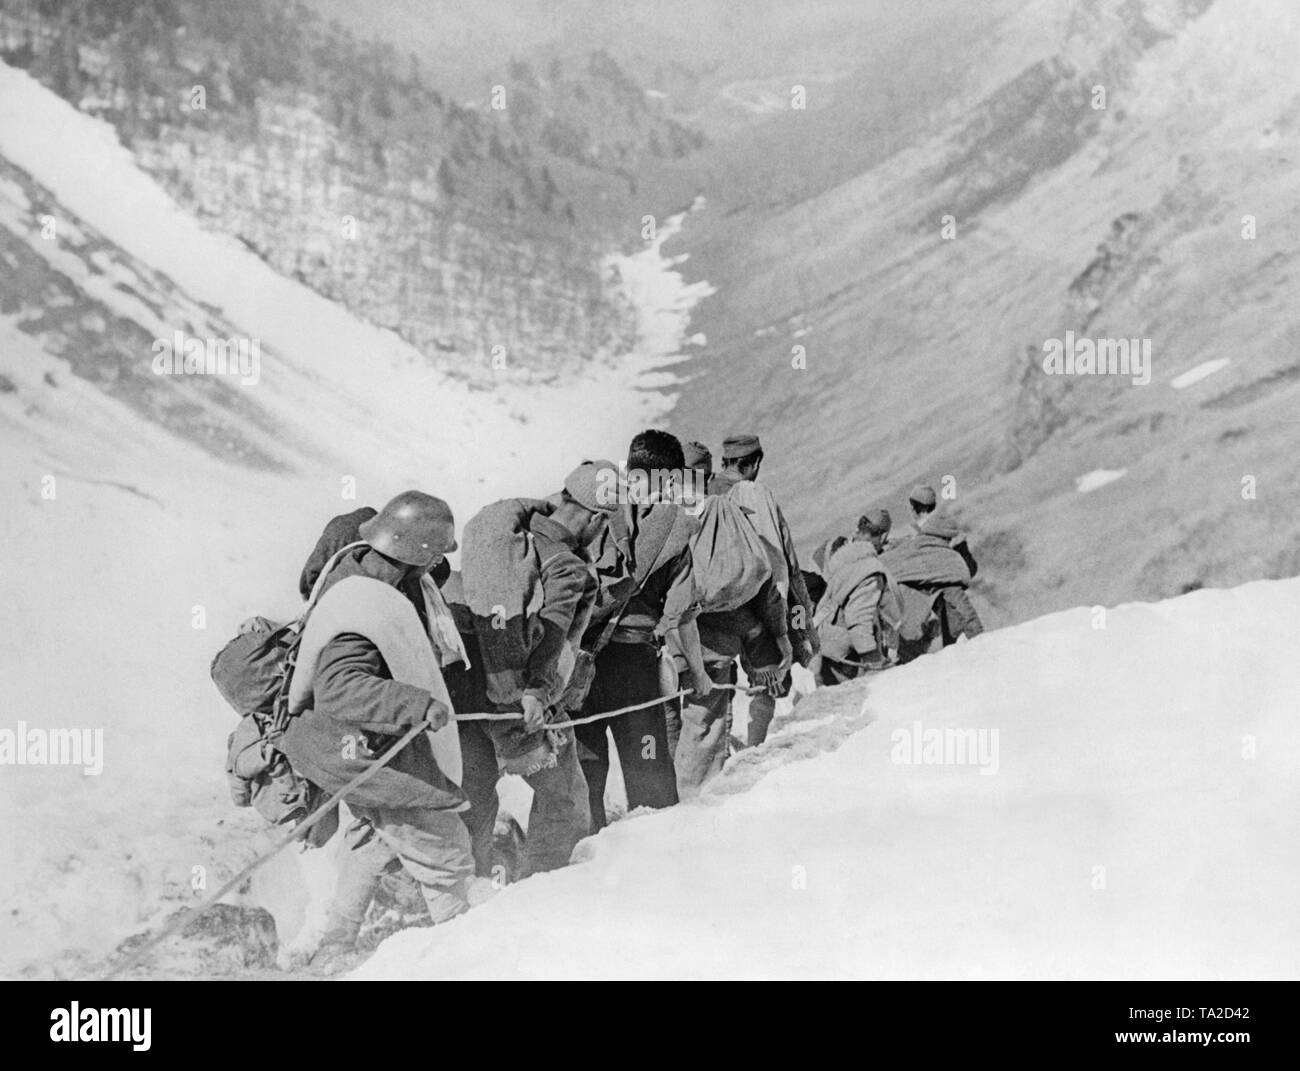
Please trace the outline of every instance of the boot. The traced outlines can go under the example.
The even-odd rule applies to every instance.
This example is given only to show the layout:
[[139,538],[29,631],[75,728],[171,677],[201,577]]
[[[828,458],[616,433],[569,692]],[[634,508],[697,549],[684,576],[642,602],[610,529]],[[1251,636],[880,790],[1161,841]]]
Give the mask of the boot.
[[776,701],[771,695],[765,694],[752,696],[749,707],[749,718],[747,730],[747,746],[752,747],[760,745],[765,741],[771,724],[774,718]]
[[307,970],[313,974],[325,976],[334,976],[351,969],[359,963],[365,954],[356,946],[355,939],[348,941],[344,938],[333,938],[328,935],[308,961]]

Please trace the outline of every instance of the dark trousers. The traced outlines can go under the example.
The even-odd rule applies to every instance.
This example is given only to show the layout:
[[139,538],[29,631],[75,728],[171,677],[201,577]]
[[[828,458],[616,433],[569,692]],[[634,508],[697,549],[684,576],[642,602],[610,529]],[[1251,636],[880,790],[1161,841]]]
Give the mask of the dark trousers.
[[814,673],[817,684],[824,687],[835,686],[853,680],[869,672],[866,667],[834,661],[824,656],[819,656]]
[[[733,693],[730,688],[717,688],[706,698],[687,697],[681,705],[679,740],[673,755],[679,795],[684,801],[696,797],[705,783],[722,772],[729,753]],[[706,668],[714,684],[734,685],[737,680],[736,660],[710,661],[706,651]]]
[[939,624],[936,620],[928,623],[922,638],[910,640],[899,638],[897,664],[905,664],[925,654],[935,652],[941,649],[944,644],[943,637]]
[[[677,804],[678,796],[672,755],[668,741],[665,703],[575,728],[579,757],[588,787],[592,833],[607,825],[604,797],[609,768],[607,727],[614,740],[626,787],[629,811],[642,806],[661,808]],[[583,717],[658,698],[660,691],[657,649],[647,644],[610,642],[596,658],[594,682],[582,710]]]
[[[567,866],[574,846],[590,829],[586,787],[578,761],[576,743],[571,739],[558,751],[556,764],[523,776],[534,792],[525,843],[523,876]],[[497,786],[505,761],[519,755],[520,747],[543,743],[543,733],[523,734],[519,722],[463,721],[458,723],[463,768],[462,787],[471,807],[460,815],[468,829],[477,876],[494,878],[493,837],[499,806]],[[473,668],[449,667],[444,672],[453,704],[458,712],[498,712],[504,709],[488,700],[482,660],[477,642],[472,636],[463,636]]]
[[[555,766],[545,768],[523,777],[534,792],[525,842],[522,876],[552,870],[567,865],[576,843],[589,832],[590,818],[587,808],[587,791],[574,742],[569,740],[559,752]],[[498,751],[491,729],[499,723],[465,721],[458,724],[463,764],[462,789],[472,804],[461,816],[469,833],[476,873],[482,877],[499,877],[493,873],[493,835],[499,807],[497,784],[500,777]]]

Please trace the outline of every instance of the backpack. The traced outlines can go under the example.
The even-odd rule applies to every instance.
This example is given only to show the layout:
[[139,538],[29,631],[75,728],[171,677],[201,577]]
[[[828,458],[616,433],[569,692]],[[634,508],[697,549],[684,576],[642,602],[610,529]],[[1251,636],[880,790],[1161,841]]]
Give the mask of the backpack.
[[[527,661],[544,629],[538,615],[543,606],[542,572],[548,561],[565,550],[551,546],[544,557],[529,526],[534,515],[549,515],[555,508],[548,500],[506,499],[483,508],[465,525],[461,555],[461,591],[472,630],[477,637],[486,680],[487,698],[494,703],[516,703],[525,686]],[[459,618],[463,628],[465,612]]]
[[[905,589],[895,581],[889,571],[882,565],[873,575],[880,576],[882,583],[881,591],[874,609],[873,628],[879,654],[879,662],[857,663],[850,659],[847,664],[861,664],[873,668],[883,668],[896,662],[900,638],[907,625],[907,603],[903,593]],[[813,622],[818,629],[828,627],[837,614],[837,607],[823,605],[819,607]]]
[[[363,544],[353,542],[333,555],[320,574],[306,606],[296,620],[278,626],[264,617],[254,617],[240,625],[238,634],[216,653],[209,671],[220,692],[241,719],[228,738],[226,772],[232,800],[237,807],[253,806],[270,824],[295,825],[312,813],[320,797],[319,788],[296,774],[283,750],[282,740],[289,723],[289,686],[306,618],[322,593],[324,579],[344,554]],[[337,828],[337,811],[333,820],[327,819],[309,831],[308,843],[323,844]]]
[[702,612],[721,612],[739,608],[756,596],[773,574],[769,553],[739,502],[726,495],[709,495],[698,516],[700,527],[692,542],[693,569]]
[[928,639],[932,636],[939,619],[936,606],[940,593],[934,590],[927,590],[905,583],[897,585],[896,591],[901,607],[901,613],[897,631],[900,638],[905,641],[916,642]]

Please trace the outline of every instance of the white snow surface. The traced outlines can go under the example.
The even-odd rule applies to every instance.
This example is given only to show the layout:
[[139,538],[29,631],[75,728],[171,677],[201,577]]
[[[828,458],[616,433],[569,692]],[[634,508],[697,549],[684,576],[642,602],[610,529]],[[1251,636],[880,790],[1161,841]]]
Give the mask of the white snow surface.
[[1088,493],[1124,477],[1127,473],[1127,469],[1112,470],[1104,469],[1096,469],[1076,478],[1076,492],[1081,493]]
[[1170,382],[1171,387],[1175,389],[1184,389],[1226,368],[1232,361],[1228,358],[1217,358],[1199,364],[1173,378]]
[[[1300,910],[1297,903],[1300,736],[1293,708],[1300,672],[1288,626],[1300,603],[1300,579],[1194,592],[1168,602],[1114,607],[1097,629],[1092,611],[1076,608],[993,633],[861,683],[817,692],[801,702],[762,748],[734,758],[708,799],[666,811],[636,813],[580,845],[578,865],[521,882],[445,926],[401,932],[387,940],[353,978],[430,978],[1293,978],[1300,970]],[[997,736],[996,763],[908,764],[905,743],[936,730]],[[854,733],[845,725],[860,709],[874,721]]]

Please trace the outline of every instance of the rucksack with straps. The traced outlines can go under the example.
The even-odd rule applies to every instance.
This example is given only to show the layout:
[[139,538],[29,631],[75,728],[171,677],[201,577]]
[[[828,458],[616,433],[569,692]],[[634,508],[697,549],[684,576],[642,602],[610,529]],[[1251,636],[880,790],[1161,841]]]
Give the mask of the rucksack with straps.
[[899,584],[896,588],[902,609],[901,619],[897,629],[900,639],[911,642],[918,642],[930,636],[936,626],[938,619],[936,608],[939,592],[935,590],[929,590],[909,584]]
[[[325,578],[345,553],[365,544],[357,541],[339,550],[324,567],[302,612],[295,620],[278,626],[264,617],[253,617],[240,626],[239,633],[216,654],[210,666],[211,677],[224,698],[241,718],[228,740],[226,771],[233,802],[240,807],[252,806],[273,825],[293,825],[309,816],[321,796],[316,786],[296,774],[282,748],[283,735],[289,724],[289,686],[305,621],[323,591]],[[337,826],[337,811],[334,818],[321,822],[309,832],[308,843],[324,844]]]
[[[877,647],[877,654],[862,662],[852,658],[832,657],[832,661],[874,669],[886,668],[896,662],[900,639],[909,627],[908,617],[909,603],[905,586],[900,586],[886,567],[878,559],[871,572],[863,578],[880,577],[881,589],[874,608],[872,625]],[[826,630],[838,631],[842,635],[847,635],[843,627],[833,624],[844,604],[831,605],[823,600],[814,619],[815,627],[823,633],[823,644],[828,643]]]
[[773,574],[769,553],[741,504],[728,495],[710,495],[705,500],[698,516],[700,527],[692,542],[693,569],[702,612],[722,612],[739,608],[754,598]]
[[[483,508],[465,526],[461,551],[461,589],[470,625],[478,639],[488,698],[492,703],[507,704],[517,702],[526,684],[526,663],[544,628],[539,615],[544,601],[543,571],[551,557],[567,552],[566,547],[549,543],[544,552],[530,529],[533,517],[553,513],[554,503],[546,500],[505,499]],[[572,665],[558,667],[563,678]]]

